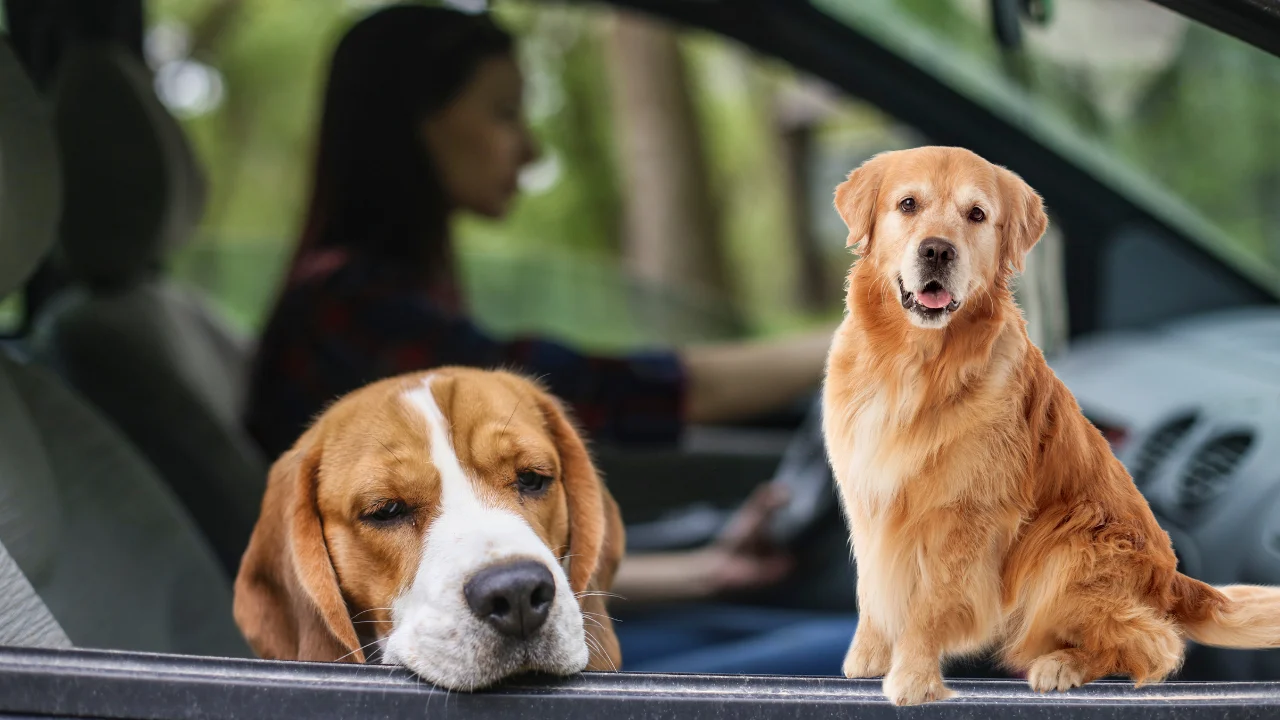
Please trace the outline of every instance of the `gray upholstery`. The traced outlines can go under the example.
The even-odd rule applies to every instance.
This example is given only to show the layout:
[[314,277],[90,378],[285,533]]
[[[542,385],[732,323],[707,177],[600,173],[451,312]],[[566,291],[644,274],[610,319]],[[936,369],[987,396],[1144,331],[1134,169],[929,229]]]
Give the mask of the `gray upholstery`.
[[241,400],[248,367],[248,347],[198,296],[165,280],[159,272],[166,254],[192,236],[203,205],[203,182],[178,125],[154,96],[146,69],[130,55],[106,44],[79,48],[65,62],[55,90],[54,114],[67,192],[59,245],[74,284],[40,311],[32,343],[38,358],[58,371],[119,426],[161,474],[208,537],[226,570],[235,572],[257,515],[265,485],[266,463],[241,427]]
[[[70,640],[78,646],[149,651],[248,656],[248,650],[232,620],[230,584],[208,545],[172,493],[117,429],[53,375],[2,353],[0,357],[0,541]],[[34,178],[55,177],[56,160],[50,128],[39,120],[42,106],[20,71],[8,45],[0,38],[0,154],[6,158],[0,182],[0,256],[16,257],[16,247],[33,259],[50,251],[59,212],[56,192],[36,196],[17,188]],[[48,625],[29,598],[8,606],[9,611],[28,615],[32,630]],[[15,597],[25,590],[11,572],[0,578],[0,598]],[[13,123],[13,116],[32,118],[26,123]],[[9,222],[12,214],[21,214],[23,223]],[[16,275],[9,279],[16,288],[24,278]]]
[[70,641],[2,544],[0,544],[0,646],[15,647],[66,648],[71,646]]
[[[0,435],[0,455],[23,460],[20,466],[5,460],[0,472],[20,482],[0,482],[24,490],[5,499],[7,533],[0,537],[76,646],[231,656],[248,654],[232,618],[230,585],[209,548],[175,498],[123,436],[54,377],[38,368],[18,365],[0,357],[0,428],[26,427],[13,441],[31,444],[18,453],[8,434]],[[45,486],[34,489],[28,478],[44,479]]]

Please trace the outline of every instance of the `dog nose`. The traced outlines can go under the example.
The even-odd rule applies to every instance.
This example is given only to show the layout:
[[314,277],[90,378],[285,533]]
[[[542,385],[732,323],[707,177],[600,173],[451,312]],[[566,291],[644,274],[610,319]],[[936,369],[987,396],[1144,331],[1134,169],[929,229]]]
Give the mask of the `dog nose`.
[[918,250],[921,260],[924,264],[939,268],[945,267],[955,260],[957,255],[957,249],[951,242],[935,237],[930,237],[921,242]]
[[523,639],[529,637],[545,623],[554,600],[555,584],[550,570],[541,562],[525,560],[490,566],[476,573],[464,586],[464,595],[473,614],[506,636]]

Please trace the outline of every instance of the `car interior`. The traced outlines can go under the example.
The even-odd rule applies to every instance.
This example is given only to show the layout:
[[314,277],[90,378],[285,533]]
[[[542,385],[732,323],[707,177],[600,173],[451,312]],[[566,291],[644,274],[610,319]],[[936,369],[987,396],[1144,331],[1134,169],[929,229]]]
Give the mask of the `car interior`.
[[[73,645],[159,652],[244,653],[244,645],[230,617],[230,590],[227,577],[206,539],[171,488],[106,416],[50,371],[6,354],[0,358],[3,370],[4,516],[3,545]],[[60,171],[54,131],[47,112],[6,43],[0,56],[4,82],[4,206],[5,290],[17,288],[57,241]]]
[[[0,47],[0,454],[0,715],[23,712],[57,716],[186,717],[182,701],[218,703],[223,690],[242,700],[256,686],[301,718],[377,708],[406,713],[435,697],[404,678],[371,671],[254,661],[231,616],[231,582],[258,513],[268,465],[239,422],[253,337],[212,293],[174,272],[186,246],[197,242],[211,189],[188,130],[160,97],[142,43],[152,0],[5,0]],[[1266,182],[1214,174],[1214,142],[1191,146],[1198,133],[1280,133],[1280,6],[1270,0],[1087,3],[1092,21],[1115,11],[1118,24],[1155,17],[1177,43],[1200,44],[1221,67],[1255,67],[1270,95],[1268,110],[1222,112],[1215,129],[1188,119],[1169,133],[1186,168],[1133,161],[1148,136],[1101,133],[1062,99],[1091,82],[1087,64],[1069,54],[1070,40],[1047,34],[1049,10],[1076,33],[1100,32],[1063,3],[999,0],[956,4],[981,8],[983,34],[952,38],[954,24],[896,0],[613,0],[578,3],[530,0],[522,6],[639,11],[744,48],[874,109],[895,131],[878,145],[818,145],[806,156],[814,222],[842,241],[827,193],[850,168],[881,149],[927,143],[964,146],[1021,174],[1047,201],[1053,229],[1031,257],[1017,292],[1034,340],[1130,471],[1175,544],[1183,572],[1211,583],[1280,584],[1280,286],[1280,139],[1255,146]],[[856,575],[822,442],[816,389],[789,410],[735,426],[694,428],[673,448],[595,447],[595,458],[625,516],[630,551],[687,549],[708,543],[756,486],[773,478],[790,486],[792,502],[774,521],[773,536],[799,559],[791,582],[741,598],[744,603],[852,613]],[[673,717],[696,713],[701,698],[741,690],[737,717],[773,717],[799,707],[835,708],[874,700],[819,681],[764,680],[745,688],[730,678],[590,676],[561,683],[519,679],[481,705],[445,698],[485,716],[523,717],[529,697],[546,698],[567,715],[596,716],[616,700],[652,702]],[[1279,704],[1280,653],[1193,648],[1177,680],[1254,683],[1218,695],[1222,708]],[[1140,89],[1115,90],[1135,107],[1183,107],[1172,82],[1152,71]],[[976,704],[1035,710],[1020,685],[963,686]],[[1096,706],[1124,707],[1123,690],[1104,684],[1063,701],[1083,718]],[[1194,691],[1175,688],[1162,697],[1130,694],[1131,710],[1208,702]],[[982,658],[951,667],[948,678],[1009,678]],[[213,661],[78,654],[70,648],[238,659]],[[1218,199],[1237,197],[1254,215],[1240,226]],[[1037,44],[1050,59],[1028,64],[1024,47]],[[1133,3],[1154,14],[1124,15]]]
[[[235,569],[252,528],[264,487],[266,464],[240,427],[240,393],[249,360],[247,339],[229,327],[203,298],[164,277],[167,255],[192,238],[204,206],[206,185],[181,128],[156,97],[146,66],[121,48],[107,43],[76,47],[64,60],[51,102],[64,191],[62,217],[57,246],[68,283],[49,299],[31,332],[31,353],[107,414],[168,482],[228,570]],[[105,135],[118,139],[111,143],[100,142]]]

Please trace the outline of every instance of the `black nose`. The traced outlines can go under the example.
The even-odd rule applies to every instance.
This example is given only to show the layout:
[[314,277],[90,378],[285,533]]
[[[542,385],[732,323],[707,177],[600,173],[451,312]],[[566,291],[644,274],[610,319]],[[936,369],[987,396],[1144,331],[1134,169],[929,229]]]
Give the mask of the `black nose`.
[[464,594],[474,615],[505,635],[521,639],[529,637],[545,623],[555,597],[555,583],[550,570],[540,562],[527,560],[489,566],[477,573],[464,585]]
[[957,249],[951,242],[935,237],[930,237],[921,242],[918,251],[922,264],[940,269],[947,266],[956,259]]

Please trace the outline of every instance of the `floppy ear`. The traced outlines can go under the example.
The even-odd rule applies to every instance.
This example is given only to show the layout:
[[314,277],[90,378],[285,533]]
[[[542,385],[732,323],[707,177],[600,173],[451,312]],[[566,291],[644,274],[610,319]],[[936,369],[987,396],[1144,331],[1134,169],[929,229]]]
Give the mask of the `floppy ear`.
[[583,612],[587,634],[594,640],[588,644],[591,650],[587,669],[592,671],[619,670],[623,666],[620,645],[615,633],[612,619],[608,613],[606,601],[625,550],[625,532],[619,508],[607,490],[602,485],[602,497],[604,501],[605,531],[600,560],[596,572],[587,587],[587,594],[580,596],[580,605]]
[[881,153],[867,160],[858,168],[851,172],[847,180],[836,187],[834,205],[850,231],[845,247],[858,247],[859,254],[865,256],[870,250],[876,215],[880,182],[883,174],[884,159],[887,153]]
[[1001,242],[1003,257],[1001,266],[1020,272],[1024,269],[1026,256],[1047,230],[1048,220],[1041,196],[1018,175],[1002,167],[997,167],[1004,215],[1000,224]]
[[566,492],[569,516],[569,581],[583,611],[591,652],[587,670],[618,670],[621,666],[621,651],[606,606],[605,599],[625,550],[625,533],[618,506],[599,477],[584,443],[557,399],[543,393],[542,409],[557,448],[562,467],[562,482]]
[[365,662],[333,568],[322,529],[316,497],[316,483],[322,451],[314,428],[272,466],[259,520],[242,561],[235,585],[234,618],[254,651],[264,659]]

